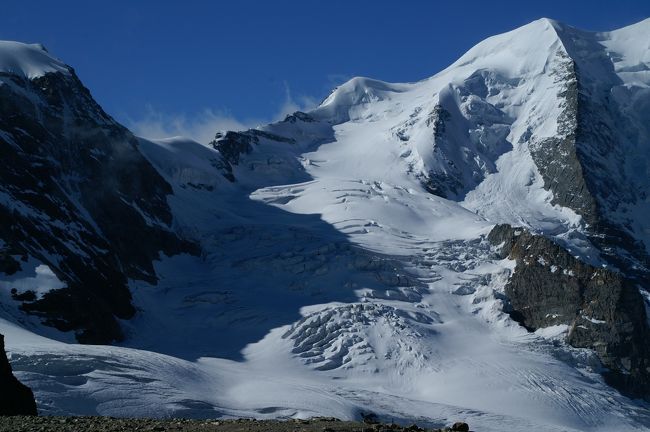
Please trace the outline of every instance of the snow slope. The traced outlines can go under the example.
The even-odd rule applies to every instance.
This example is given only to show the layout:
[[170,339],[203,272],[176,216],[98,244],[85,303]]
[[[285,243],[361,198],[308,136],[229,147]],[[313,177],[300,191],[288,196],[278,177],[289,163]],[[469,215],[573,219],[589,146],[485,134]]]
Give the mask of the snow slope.
[[18,42],[6,41],[0,41],[0,73],[7,73],[31,79],[40,77],[48,73],[57,73],[69,74],[69,68],[64,63],[50,55],[41,44],[26,44]]
[[[119,346],[83,346],[63,342],[65,335],[37,336],[16,310],[2,303],[0,323],[17,376],[34,390],[42,413],[213,417],[217,416],[292,417],[330,415],[350,419],[370,410],[389,420],[440,426],[462,418],[478,431],[527,430],[561,431],[598,430],[650,430],[647,403],[626,398],[604,383],[595,353],[566,346],[564,325],[529,333],[505,314],[503,289],[515,263],[499,259],[484,237],[496,223],[506,222],[552,236],[588,261],[599,262],[600,256],[585,234],[585,222],[576,211],[553,203],[553,191],[546,188],[528,144],[564,134],[559,120],[565,107],[563,74],[581,32],[544,18],[516,30],[483,41],[438,75],[417,83],[393,84],[358,77],[339,87],[315,111],[256,129],[252,146],[237,152],[225,173],[223,158],[230,141],[222,134],[210,148],[182,138],[139,142],[139,149],[174,189],[168,201],[174,215],[173,230],[201,245],[202,256],[162,256],[155,266],[158,284],[130,281],[137,317],[122,323],[128,338]],[[582,37],[601,39],[609,51],[621,53],[617,73],[628,77],[622,86],[635,89],[634,106],[646,106],[645,50],[629,43],[637,33],[647,34],[647,21],[619,31]]]

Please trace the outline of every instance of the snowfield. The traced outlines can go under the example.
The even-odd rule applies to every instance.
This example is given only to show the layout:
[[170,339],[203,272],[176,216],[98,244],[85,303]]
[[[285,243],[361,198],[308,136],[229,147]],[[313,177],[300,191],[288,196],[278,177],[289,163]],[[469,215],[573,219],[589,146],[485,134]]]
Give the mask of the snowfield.
[[48,73],[52,73],[56,72],[65,74],[69,74],[69,68],[62,62],[49,54],[41,44],[26,44],[18,42],[6,41],[0,41],[0,51],[2,55],[0,58],[0,72],[9,73],[20,76],[26,77],[31,79],[41,77]]
[[[202,245],[202,256],[162,256],[155,264],[159,284],[130,281],[137,317],[121,323],[128,337],[119,347],[72,344],[70,335],[39,326],[36,318],[23,316],[7,294],[0,303],[0,326],[17,377],[34,390],[41,414],[177,417],[307,417],[323,415],[349,419],[373,411],[383,419],[438,427],[463,419],[476,431],[650,431],[648,403],[628,399],[604,383],[599,361],[592,351],[568,347],[562,340],[567,326],[548,327],[530,334],[503,312],[503,290],[515,263],[498,258],[485,237],[496,223],[510,223],[553,237],[587,261],[600,263],[598,253],[584,236],[584,220],[572,210],[553,203],[553,193],[546,188],[525,139],[541,140],[560,134],[563,82],[550,71],[562,69],[572,51],[578,50],[582,32],[546,19],[483,41],[438,75],[417,83],[393,84],[358,77],[337,88],[308,118],[262,126],[258,144],[233,167],[234,183],[223,177],[218,150],[180,137],[157,141],[140,140],[140,150],[175,190],[168,200],[174,214],[174,230]],[[635,94],[629,103],[647,116],[650,79],[649,38],[637,39],[636,34],[649,35],[650,19],[629,28],[584,36],[583,40],[596,40],[615,57],[621,90]],[[35,76],[64,67],[47,60],[39,72],[32,49],[24,47],[29,63],[0,62],[0,69]],[[38,293],[59,287],[49,271],[33,263],[34,274],[20,274],[24,285],[42,282]],[[649,235],[644,203],[619,214],[632,220],[632,231]],[[435,137],[430,125],[444,123],[445,137]]]

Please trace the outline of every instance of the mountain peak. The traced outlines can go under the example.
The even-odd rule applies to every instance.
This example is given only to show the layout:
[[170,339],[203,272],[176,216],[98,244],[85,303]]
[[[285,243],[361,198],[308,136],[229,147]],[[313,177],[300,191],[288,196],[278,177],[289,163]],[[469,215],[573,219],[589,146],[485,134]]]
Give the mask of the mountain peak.
[[557,21],[546,18],[542,18],[507,32],[490,37],[480,42],[470,49],[442,73],[456,71],[460,68],[467,69],[469,73],[482,68],[490,68],[502,72],[509,72],[518,75],[529,73],[541,73],[544,69],[548,58],[554,56],[558,49],[562,49],[563,43],[560,36],[561,30],[566,27]]
[[563,26],[564,24],[554,19],[553,19],[546,17],[542,17],[524,26],[525,27],[531,25],[540,24],[545,25],[549,25],[555,28]]
[[20,76],[26,78],[31,79],[39,77],[49,73],[62,73],[66,75],[70,73],[70,68],[58,59],[49,54],[43,45],[39,44],[29,44],[11,41],[0,41],[0,73],[6,73]]
[[395,84],[364,77],[355,77],[336,88],[311,114],[319,118],[327,119],[335,123],[343,122],[349,120],[349,108],[371,102],[375,102],[383,100],[391,93],[399,93],[404,91],[410,86],[407,84]]

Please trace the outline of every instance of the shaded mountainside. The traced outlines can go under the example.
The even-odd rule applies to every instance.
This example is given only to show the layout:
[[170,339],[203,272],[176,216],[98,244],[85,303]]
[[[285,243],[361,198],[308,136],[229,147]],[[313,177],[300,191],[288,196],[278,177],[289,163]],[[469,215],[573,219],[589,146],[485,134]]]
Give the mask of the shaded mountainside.
[[40,316],[45,324],[63,331],[75,331],[78,341],[90,343],[105,343],[122,338],[122,332],[115,318],[128,319],[135,313],[126,279],[157,280],[151,263],[161,252],[168,255],[195,250],[194,246],[180,239],[170,231],[172,216],[166,200],[172,189],[138,151],[136,138],[127,130],[112,120],[95,102],[70,68],[67,73],[57,72],[31,78],[5,73],[0,74],[0,234],[3,273],[15,281],[34,274],[34,262],[48,267],[65,287],[47,292],[22,291],[18,282],[12,292],[24,312]]
[[19,382],[14,376],[5,351],[4,340],[4,336],[0,334],[0,416],[37,415],[36,403],[32,391],[27,387]]

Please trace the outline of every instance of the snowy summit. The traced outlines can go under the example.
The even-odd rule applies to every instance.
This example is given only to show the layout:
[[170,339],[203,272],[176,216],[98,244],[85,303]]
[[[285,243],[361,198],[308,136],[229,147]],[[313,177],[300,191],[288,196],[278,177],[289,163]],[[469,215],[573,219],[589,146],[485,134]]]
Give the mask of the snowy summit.
[[48,73],[52,73],[59,72],[65,74],[69,74],[69,67],[49,54],[45,48],[39,44],[26,44],[18,42],[4,41],[0,41],[0,73],[11,74],[31,79],[43,76]]

